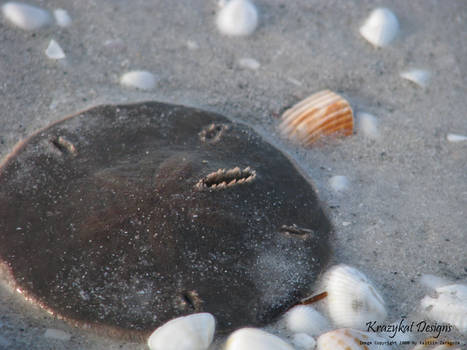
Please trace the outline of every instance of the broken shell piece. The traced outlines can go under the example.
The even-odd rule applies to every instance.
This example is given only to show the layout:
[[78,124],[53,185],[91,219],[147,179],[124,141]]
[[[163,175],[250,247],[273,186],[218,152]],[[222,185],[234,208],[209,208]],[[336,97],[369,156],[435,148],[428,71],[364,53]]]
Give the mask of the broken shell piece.
[[225,350],[293,350],[293,347],[278,337],[266,332],[259,329],[251,328],[243,328],[236,331],[229,336],[226,343]]
[[387,341],[386,339],[375,334],[349,328],[343,328],[334,330],[321,335],[317,340],[317,350],[377,350],[375,349],[384,350],[388,350],[392,348],[388,345],[386,345]]
[[387,315],[383,298],[365,275],[356,269],[343,264],[333,267],[327,274],[325,280],[325,288],[328,294],[327,301],[329,314],[333,322],[339,327],[347,327],[359,329],[366,329],[366,322],[375,321],[379,322],[384,321]]
[[449,133],[448,135],[447,133],[447,137],[446,137],[449,142],[454,142],[452,143],[467,141],[467,136],[458,134]]
[[318,335],[330,329],[329,324],[325,317],[323,316],[311,306],[297,305],[287,312],[285,316],[286,324],[288,330],[294,333],[305,333],[309,335],[314,336]]
[[257,70],[260,66],[260,63],[256,60],[252,58],[242,58],[238,60],[238,65],[242,68],[253,70]]
[[389,44],[396,36],[399,30],[399,23],[397,18],[393,12],[386,8],[378,8],[372,11],[372,12],[360,28],[360,34],[373,45],[377,47],[383,47]]
[[2,7],[2,11],[5,18],[15,25],[22,29],[27,30],[33,30],[38,29],[50,23],[51,18],[48,12],[40,8],[26,4],[18,2],[6,2]]
[[124,86],[137,88],[143,90],[150,90],[154,88],[156,81],[154,76],[152,73],[145,71],[132,71],[127,73],[126,73],[121,77],[120,82]]
[[419,86],[423,88],[426,88],[429,82],[430,78],[430,74],[428,71],[420,69],[410,69],[412,70],[405,71],[400,74],[401,77],[414,83]]
[[55,10],[54,9],[53,15],[54,13],[55,20],[58,26],[62,27],[66,27],[70,26],[72,21],[71,18],[66,10],[60,8]]
[[316,344],[316,340],[312,337],[309,335],[305,333],[298,333],[293,335],[292,342],[294,346],[301,350],[311,350],[315,349]]
[[435,289],[437,296],[433,298],[429,296],[424,297],[421,302],[421,306],[427,315],[429,317],[434,320],[447,323],[453,325],[463,333],[467,333],[467,285],[457,284],[449,284],[451,285],[442,286]]
[[258,24],[258,15],[256,7],[248,0],[230,0],[226,5],[222,7],[217,17],[217,27],[222,34],[230,36],[246,36],[252,34],[255,30]]
[[45,52],[48,58],[57,60],[62,59],[66,57],[64,52],[57,42],[56,41],[52,39],[49,44]]
[[215,329],[215,319],[210,313],[198,313],[187,316],[177,318],[170,321],[155,330],[150,336],[147,343],[151,350],[206,350],[212,342]]
[[305,146],[309,146],[316,142],[320,137],[330,135],[351,135],[353,132],[354,119],[352,110],[347,100],[335,93],[329,90],[325,90],[314,94],[284,112],[282,116],[282,121],[279,127],[279,131],[283,136],[296,141]]
[[55,339],[63,341],[68,341],[71,339],[71,335],[68,333],[58,329],[54,329],[50,328],[46,330],[43,335],[46,338]]
[[381,135],[378,126],[378,121],[376,117],[368,113],[367,113],[362,112],[357,114],[358,126],[359,130],[368,138],[374,140],[380,139]]
[[329,183],[332,189],[336,192],[342,192],[346,190],[349,186],[349,181],[347,177],[346,176],[338,175],[334,175],[336,176],[332,176],[329,180]]

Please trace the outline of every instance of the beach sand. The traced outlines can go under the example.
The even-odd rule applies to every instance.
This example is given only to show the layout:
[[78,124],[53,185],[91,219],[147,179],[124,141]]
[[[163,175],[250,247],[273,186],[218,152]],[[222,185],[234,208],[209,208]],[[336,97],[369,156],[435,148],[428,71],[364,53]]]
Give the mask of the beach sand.
[[[215,25],[218,0],[145,1],[78,1],[50,0],[30,2],[47,10],[66,8],[72,19],[71,27],[62,28],[54,24],[31,32],[16,28],[0,16],[0,159],[4,158],[21,139],[63,117],[94,105],[155,100],[191,106],[217,112],[251,125],[269,141],[294,159],[311,178],[334,225],[333,263],[344,263],[359,268],[378,286],[385,298],[391,322],[407,315],[419,320],[418,306],[426,291],[419,283],[421,274],[428,273],[463,283],[467,281],[467,141],[455,143],[446,140],[449,133],[467,135],[467,2],[454,0],[368,1],[255,0],[259,14],[259,26],[252,35],[245,37],[227,37],[220,34]],[[356,115],[363,112],[373,114],[378,122],[379,139],[368,138],[358,127],[353,136],[308,149],[297,146],[281,138],[277,131],[280,114],[288,107],[313,93],[327,88],[340,93],[350,101]],[[3,286],[0,290],[0,349],[146,349],[145,345],[120,342],[74,328],[31,305]],[[359,34],[359,27],[372,10],[379,6],[388,7],[398,16],[401,31],[387,47],[376,49]],[[145,91],[123,87],[119,83],[120,76],[130,70],[146,70],[156,75],[155,89]],[[423,89],[398,75],[409,68],[423,68],[431,73],[429,84]],[[67,55],[64,60],[51,60],[44,53],[51,39],[55,39]],[[335,175],[345,175],[350,183],[346,191],[334,192],[328,180]],[[73,336],[65,341],[46,338],[43,334],[47,328],[61,329]],[[261,64],[257,69],[243,67],[238,61],[243,58],[253,58]]]

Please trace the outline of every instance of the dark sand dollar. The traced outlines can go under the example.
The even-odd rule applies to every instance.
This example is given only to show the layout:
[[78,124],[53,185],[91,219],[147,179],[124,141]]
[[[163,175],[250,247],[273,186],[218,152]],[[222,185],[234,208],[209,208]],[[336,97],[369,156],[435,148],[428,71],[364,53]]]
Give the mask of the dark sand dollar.
[[88,326],[122,337],[141,338],[171,318],[201,311],[211,312],[216,317],[218,330],[223,331],[247,325],[265,325],[309,292],[317,275],[323,268],[329,254],[328,237],[331,227],[310,184],[287,158],[248,127],[216,114],[190,108],[159,103],[144,103],[131,105],[96,107],[49,126],[18,145],[0,169],[0,259],[16,286],[28,297],[59,316],[81,326]]

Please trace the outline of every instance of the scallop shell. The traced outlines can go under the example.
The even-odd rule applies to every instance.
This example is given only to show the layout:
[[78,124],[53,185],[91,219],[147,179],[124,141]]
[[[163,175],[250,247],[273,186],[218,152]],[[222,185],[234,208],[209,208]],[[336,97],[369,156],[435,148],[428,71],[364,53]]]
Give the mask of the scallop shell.
[[222,34],[230,36],[246,36],[252,34],[255,30],[258,24],[258,13],[255,5],[248,0],[231,0],[222,7],[217,17],[217,27]]
[[399,23],[397,18],[393,12],[386,8],[378,8],[372,11],[372,12],[360,28],[360,34],[368,41],[376,47],[383,47],[389,44],[396,36],[399,30]]
[[317,338],[317,350],[371,350],[375,349],[382,350],[387,350],[391,349],[390,342],[384,338],[372,333],[365,332],[349,328],[342,328],[328,332]]
[[427,316],[434,320],[450,324],[456,327],[463,333],[467,333],[467,285],[457,284],[449,284],[451,285],[442,286],[435,289],[437,296],[433,298],[429,296],[425,296],[421,301],[421,305]]
[[278,337],[262,330],[253,328],[243,328],[231,334],[227,340],[226,345],[224,350],[294,350],[293,347]]
[[321,137],[327,135],[351,135],[353,132],[354,121],[352,109],[347,100],[335,93],[329,90],[324,90],[314,94],[285,111],[282,116],[282,121],[279,126],[279,130],[283,136],[296,141],[305,146],[309,146],[315,142]]
[[150,336],[147,342],[150,350],[206,350],[212,342],[215,329],[215,319],[210,313],[198,313],[187,316],[177,318],[170,321],[155,330]]
[[328,294],[327,301],[329,314],[333,322],[339,327],[347,327],[359,329],[366,329],[366,323],[372,321],[382,322],[387,315],[383,298],[365,275],[356,269],[345,265],[337,265],[328,272],[325,281],[325,289]]
[[297,305],[287,312],[285,316],[286,325],[289,331],[296,333],[305,333],[309,335],[315,336],[320,334],[330,329],[330,326],[326,318],[313,308],[314,307],[303,305]]

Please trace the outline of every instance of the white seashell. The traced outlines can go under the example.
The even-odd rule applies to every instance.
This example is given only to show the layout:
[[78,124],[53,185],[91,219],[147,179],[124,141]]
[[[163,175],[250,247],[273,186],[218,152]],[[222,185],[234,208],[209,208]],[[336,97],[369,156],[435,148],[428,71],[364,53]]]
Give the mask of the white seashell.
[[316,340],[312,337],[309,335],[305,333],[298,333],[293,335],[292,341],[293,345],[299,349],[304,350],[313,350],[316,346]]
[[431,75],[428,71],[420,69],[410,69],[412,70],[405,71],[400,74],[401,77],[414,83],[423,88],[426,88],[429,82]]
[[55,339],[63,341],[68,341],[71,339],[71,335],[68,333],[58,329],[54,329],[48,328],[43,335],[46,338]]
[[367,137],[370,139],[376,140],[380,139],[381,136],[378,127],[378,121],[375,116],[372,115],[367,113],[362,112],[357,114],[358,126],[359,130]]
[[366,323],[372,321],[380,322],[386,319],[387,314],[383,298],[363,273],[354,268],[344,265],[337,265],[327,272],[325,280],[325,289],[328,294],[327,301],[329,314],[333,322],[339,327],[347,327],[359,329],[366,329]]
[[397,18],[392,11],[386,8],[378,8],[372,11],[372,12],[360,28],[360,34],[368,41],[376,47],[383,47],[389,44],[396,36],[399,30],[399,23]]
[[200,48],[199,47],[198,43],[192,40],[188,40],[186,43],[188,49],[192,50],[196,50]]
[[216,23],[218,28],[221,33],[230,36],[246,36],[252,34],[255,30],[258,24],[258,13],[256,7],[248,0],[230,0],[227,4],[222,7],[218,14]]
[[54,13],[55,20],[58,26],[62,27],[66,27],[70,26],[72,21],[71,18],[66,10],[62,9],[59,8],[59,9],[54,10],[53,15]]
[[255,70],[259,69],[260,65],[260,63],[256,60],[252,58],[242,58],[238,60],[238,65],[243,68],[254,70]]
[[45,49],[45,54],[46,54],[48,58],[58,60],[58,59],[62,59],[66,57],[64,52],[57,42],[56,41],[52,39],[49,44],[46,50]]
[[148,339],[147,344],[151,350],[207,350],[213,339],[215,328],[215,319],[210,313],[198,313],[171,320],[155,330]]
[[343,135],[347,136],[352,135],[354,123],[353,114],[351,107],[347,100],[335,93],[329,90],[324,90],[314,94],[285,111],[282,116],[282,121],[278,128],[282,136],[287,137],[305,146],[310,146],[322,137],[332,135]]
[[433,298],[429,296],[424,297],[421,302],[421,306],[427,316],[434,320],[450,324],[456,327],[463,333],[467,333],[467,285],[457,284],[449,284],[451,285],[442,286],[435,289],[437,296]]
[[145,71],[131,71],[123,74],[120,80],[120,83],[125,86],[136,88],[143,90],[150,90],[154,88],[156,83],[155,77],[152,73]]
[[262,330],[254,328],[243,328],[236,331],[229,336],[224,350],[294,350],[293,347],[278,337]]
[[458,134],[454,134],[450,133],[446,135],[448,136],[446,137],[449,142],[454,142],[452,143],[467,141],[467,136]]
[[339,175],[335,175],[337,176],[333,176],[329,179],[329,183],[332,189],[336,192],[341,192],[346,190],[349,186],[349,181],[347,177],[345,176]]
[[289,331],[293,333],[305,333],[314,336],[318,335],[330,329],[330,325],[324,316],[323,316],[317,311],[313,307],[306,305],[297,305],[287,312],[285,316],[286,325]]
[[388,350],[392,348],[389,344],[388,340],[373,333],[365,332],[349,328],[342,328],[328,332],[317,338],[317,350]]
[[26,4],[18,2],[6,2],[2,7],[2,11],[5,18],[15,25],[22,29],[27,30],[33,30],[38,29],[50,23],[51,17],[48,12],[40,8]]

